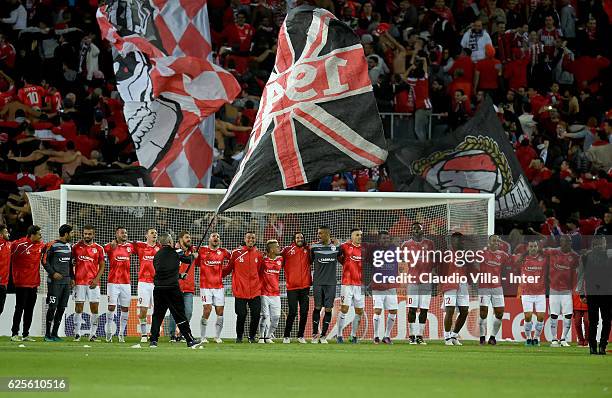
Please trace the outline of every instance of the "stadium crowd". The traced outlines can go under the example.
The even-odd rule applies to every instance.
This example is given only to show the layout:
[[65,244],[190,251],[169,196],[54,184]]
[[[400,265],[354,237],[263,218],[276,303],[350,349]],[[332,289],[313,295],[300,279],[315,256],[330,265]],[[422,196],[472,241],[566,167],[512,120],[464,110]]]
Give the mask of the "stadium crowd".
[[[608,232],[612,218],[609,202],[612,195],[610,142],[611,126],[609,27],[612,14],[609,3],[600,0],[462,1],[387,1],[313,0],[316,5],[329,9],[355,30],[363,45],[380,112],[411,114],[384,121],[387,134],[400,143],[407,138],[425,139],[454,129],[474,114],[486,93],[494,99],[508,137],[548,219],[544,224],[531,226],[545,234],[559,231],[591,235],[599,225]],[[1,221],[9,225],[15,237],[23,236],[32,222],[25,192],[56,189],[61,183],[70,183],[77,171],[132,165],[136,158],[115,86],[110,46],[101,40],[95,17],[97,1],[33,1],[9,0],[0,7],[0,182],[3,188]],[[258,109],[260,95],[274,64],[277,32],[287,10],[301,1],[212,0],[208,2],[214,59],[235,75],[243,89],[240,97],[217,112],[215,157],[211,187],[226,187],[236,170]],[[395,190],[386,166],[326,177],[302,189],[326,190],[391,191]],[[500,223],[506,233],[516,225]]]

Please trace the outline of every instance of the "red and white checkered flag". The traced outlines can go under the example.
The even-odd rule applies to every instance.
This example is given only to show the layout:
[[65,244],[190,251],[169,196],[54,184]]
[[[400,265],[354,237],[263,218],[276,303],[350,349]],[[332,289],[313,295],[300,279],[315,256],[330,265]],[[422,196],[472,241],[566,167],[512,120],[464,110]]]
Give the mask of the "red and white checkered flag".
[[231,74],[212,62],[210,33],[206,0],[113,0],[98,10],[97,18],[103,37],[113,45],[114,67],[120,94],[125,103],[124,113],[140,164],[150,169],[155,186],[194,187],[208,187],[213,156],[214,130],[214,113],[224,104],[233,100],[240,93],[240,86]]

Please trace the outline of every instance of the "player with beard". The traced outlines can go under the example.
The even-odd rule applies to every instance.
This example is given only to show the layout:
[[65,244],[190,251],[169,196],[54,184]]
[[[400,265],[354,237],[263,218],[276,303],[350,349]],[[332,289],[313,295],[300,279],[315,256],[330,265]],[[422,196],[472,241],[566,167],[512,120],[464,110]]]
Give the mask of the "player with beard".
[[138,298],[139,318],[141,337],[141,343],[147,342],[147,314],[148,310],[153,304],[153,298],[155,270],[153,266],[153,259],[155,255],[161,247],[157,241],[158,235],[156,228],[148,228],[146,234],[146,241],[133,243],[136,254],[138,255],[140,267],[138,277]]
[[116,234],[115,239],[104,247],[109,263],[109,270],[107,290],[108,298],[108,309],[106,321],[106,342],[112,342],[112,332],[111,327],[114,322],[115,309],[118,304],[121,308],[119,323],[118,338],[121,343],[125,342],[124,334],[128,322],[129,308],[131,300],[130,271],[131,262],[130,257],[134,252],[134,248],[131,242],[128,242],[128,235],[125,227],[120,226],[116,228]]
[[[408,304],[409,344],[426,344],[423,337],[427,319],[427,314],[429,309],[432,293],[431,283],[422,283],[420,278],[432,273],[433,269],[433,264],[426,256],[428,251],[433,251],[435,246],[432,240],[424,238],[423,225],[416,221],[412,225],[412,236],[399,247],[402,251],[406,249],[413,254],[411,258],[418,258],[414,264],[409,264],[408,273],[417,281],[408,285]],[[418,324],[416,322],[417,309],[419,311]]]
[[[182,294],[187,321],[190,322],[193,311],[193,297],[195,293],[195,267],[191,266],[189,263],[181,262],[179,266],[179,274],[185,274],[185,278],[179,279],[179,287]],[[183,255],[189,257],[195,252],[195,247],[192,246],[191,241],[191,234],[187,231],[181,231],[178,235],[179,239],[177,252],[179,257]],[[170,342],[183,341],[185,336],[179,335],[175,335],[176,327],[176,320],[170,315],[169,322],[169,330],[171,335]]]
[[489,237],[489,244],[483,251],[482,255],[484,259],[478,266],[480,275],[487,280],[479,282],[479,295],[480,315],[479,319],[480,339],[480,344],[484,345],[486,341],[487,322],[489,303],[493,308],[495,317],[493,323],[493,327],[487,344],[496,345],[496,336],[501,326],[505,306],[503,289],[501,283],[501,271],[510,260],[509,256],[503,249],[501,245],[501,239],[496,234]]
[[312,283],[311,268],[310,249],[305,243],[304,235],[300,232],[296,232],[294,236],[292,244],[284,248],[281,253],[284,260],[284,269],[286,284],[288,305],[289,309],[285,326],[283,343],[290,343],[290,336],[295,319],[298,314],[298,303],[299,305],[299,321],[297,339],[299,343],[303,344],[307,343],[304,337],[304,333],[307,321],[309,308],[309,291]]
[[75,332],[74,341],[80,341],[82,318],[85,300],[89,302],[91,314],[90,325],[89,340],[93,342],[97,340],[98,318],[98,308],[100,297],[100,279],[104,271],[105,263],[104,259],[105,253],[102,246],[94,242],[95,230],[92,225],[87,225],[83,227],[82,240],[75,244],[72,249],[75,272],[75,289],[74,293],[75,305],[74,323],[75,327]]
[[212,233],[209,238],[208,246],[201,247],[198,251],[199,255],[194,266],[200,267],[200,289],[203,306],[203,312],[201,320],[201,337],[203,343],[207,343],[206,332],[208,320],[214,305],[216,314],[215,333],[215,343],[223,343],[220,337],[223,327],[223,319],[224,313],[225,297],[222,273],[224,265],[230,259],[231,255],[227,249],[221,247],[221,241],[219,233]]
[[[521,272],[522,280],[519,287],[519,294],[521,298],[524,314],[524,330],[526,337],[525,346],[540,346],[539,339],[544,326],[544,319],[546,311],[546,269],[548,265],[548,259],[542,252],[537,241],[533,240],[528,243],[527,252],[517,258],[517,263],[521,268]],[[532,334],[532,316],[535,309],[536,315],[535,333]]]

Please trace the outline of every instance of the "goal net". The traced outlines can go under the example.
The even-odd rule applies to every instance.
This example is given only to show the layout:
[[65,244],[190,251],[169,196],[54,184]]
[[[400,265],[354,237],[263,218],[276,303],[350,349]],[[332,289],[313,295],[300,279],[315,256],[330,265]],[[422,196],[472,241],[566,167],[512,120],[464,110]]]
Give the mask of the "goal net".
[[[494,231],[494,198],[490,194],[370,193],[291,191],[283,191],[266,195],[246,202],[220,215],[209,232],[220,232],[223,247],[231,250],[241,246],[246,231],[255,231],[259,248],[263,248],[266,240],[277,239],[281,245],[289,245],[295,232],[303,232],[307,242],[315,242],[318,225],[329,225],[333,236],[341,242],[348,241],[351,228],[358,227],[363,230],[365,241],[385,229],[399,244],[409,234],[412,223],[418,221],[422,224],[427,235],[443,237],[454,231],[486,237]],[[65,185],[58,191],[28,194],[34,222],[41,227],[44,241],[56,239],[59,225],[66,223],[73,225],[80,240],[83,225],[92,224],[96,229],[96,242],[103,245],[114,239],[115,229],[119,225],[127,228],[129,240],[144,241],[147,228],[156,228],[159,233],[177,233],[183,230],[190,232],[193,244],[197,243],[224,194],[222,190],[129,187],[82,186]],[[439,292],[434,291],[426,334],[429,338],[439,338],[442,334],[442,299]],[[139,335],[136,307],[138,260],[134,255],[131,262],[131,282],[133,298],[128,323],[127,335]],[[226,298],[225,323],[222,337],[235,337],[235,321],[230,275],[224,279]],[[407,338],[405,289],[399,289],[400,312],[391,337],[400,339]],[[199,335],[202,308],[199,290],[199,269],[195,269],[196,287],[191,325],[195,335]],[[373,334],[371,292],[366,292],[365,314],[358,335],[363,338],[371,338]],[[275,337],[282,337],[288,309],[284,276],[281,272],[282,315]],[[107,266],[101,282],[100,323],[98,334],[102,336],[106,309]],[[338,286],[330,336],[337,334],[336,315],[339,308],[341,268],[337,267]],[[71,300],[66,312],[65,335],[74,334],[73,319],[74,306]],[[476,312],[470,311],[465,339],[477,335]],[[83,316],[84,321],[83,330],[90,330],[87,304]],[[208,333],[214,333],[214,310],[209,321]],[[305,337],[312,334],[310,314]],[[477,294],[471,291],[473,306],[477,309]],[[347,319],[345,333],[350,330],[351,309]],[[46,294],[45,277],[39,293]],[[299,324],[295,321],[292,333],[294,338]]]

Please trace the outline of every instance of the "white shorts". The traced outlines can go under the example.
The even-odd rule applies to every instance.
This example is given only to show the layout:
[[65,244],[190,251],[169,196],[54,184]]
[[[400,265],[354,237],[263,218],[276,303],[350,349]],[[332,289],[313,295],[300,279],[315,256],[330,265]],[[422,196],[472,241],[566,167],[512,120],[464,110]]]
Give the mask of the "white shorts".
[[224,307],[225,301],[224,288],[218,288],[212,289],[206,288],[202,288],[201,293],[202,305],[213,305],[216,307]]
[[280,296],[261,296],[262,301],[261,314],[268,318],[272,316],[280,317],[281,311],[281,300]]
[[108,283],[107,289],[108,299],[108,305],[112,305],[114,306],[118,304],[122,307],[130,308],[131,296],[131,289],[130,284],[120,284]]
[[470,299],[468,290],[467,285],[460,284],[458,289],[455,289],[444,292],[444,307],[453,307],[457,306],[462,307],[468,307]]
[[154,283],[144,282],[138,282],[138,307],[144,307],[149,308],[153,306],[154,302],[153,295],[154,287]]
[[429,309],[430,305],[431,297],[432,293],[431,288],[431,284],[408,284],[407,291],[407,307],[412,308]]
[[364,294],[363,294],[361,286],[353,285],[341,285],[341,299],[342,305],[352,306],[355,308],[364,308],[365,304]]
[[522,295],[521,298],[524,313],[532,313],[535,307],[535,312],[542,313],[546,312],[546,295]]
[[397,310],[398,308],[398,301],[397,296],[396,289],[389,289],[385,290],[379,291],[374,290],[372,293],[374,303],[372,307],[376,309]]
[[573,314],[573,304],[572,295],[571,291],[556,291],[551,288],[549,298],[549,310],[550,314],[555,315],[569,315]]
[[87,285],[76,285],[74,291],[74,301],[78,303],[83,303],[87,301],[91,303],[98,303],[100,300],[100,287],[98,286],[92,289]]
[[488,307],[490,303],[495,308],[499,308],[505,306],[504,296],[502,287],[497,287],[495,288],[479,288],[479,305],[481,306]]

